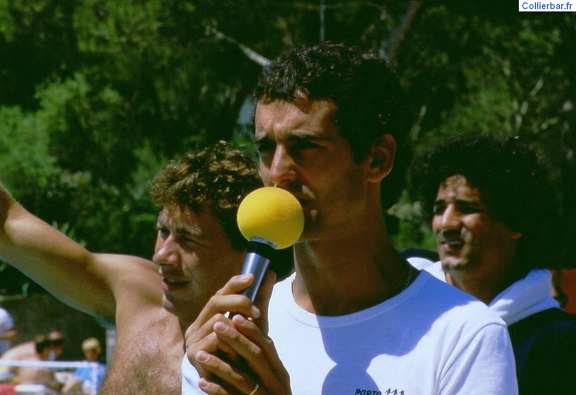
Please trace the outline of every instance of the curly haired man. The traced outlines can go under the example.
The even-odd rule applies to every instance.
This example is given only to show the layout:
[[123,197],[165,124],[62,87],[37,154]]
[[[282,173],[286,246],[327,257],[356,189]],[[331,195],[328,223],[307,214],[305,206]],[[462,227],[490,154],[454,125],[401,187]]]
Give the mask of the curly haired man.
[[166,165],[154,179],[151,190],[155,202],[162,207],[157,224],[157,235],[154,256],[149,260],[134,256],[94,253],[87,250],[23,208],[4,188],[0,188],[0,254],[60,299],[75,307],[114,322],[117,330],[117,343],[100,394],[181,394],[180,362],[184,353],[183,333],[212,295],[233,275],[240,272],[247,243],[238,230],[235,217],[238,206],[245,195],[262,185],[255,162],[251,156],[224,143],[219,143],[214,146],[190,153]]
[[487,137],[459,138],[438,147],[428,155],[419,172],[422,197],[425,207],[429,210],[440,261],[425,267],[437,277],[478,298],[507,323],[516,361],[519,391],[521,395],[546,393],[561,394],[576,393],[576,317],[561,310],[559,304],[552,296],[551,272],[547,268],[564,266],[556,252],[561,251],[562,229],[559,225],[556,198],[548,176],[547,165],[537,153],[518,138],[502,139]]

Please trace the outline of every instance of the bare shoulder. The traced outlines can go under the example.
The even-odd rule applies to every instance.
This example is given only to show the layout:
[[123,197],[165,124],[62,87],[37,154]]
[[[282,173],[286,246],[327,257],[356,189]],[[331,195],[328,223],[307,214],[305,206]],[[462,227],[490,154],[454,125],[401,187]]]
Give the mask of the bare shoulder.
[[105,276],[116,297],[117,303],[121,302],[118,299],[124,296],[138,294],[148,298],[150,294],[159,295],[161,288],[161,281],[158,272],[158,267],[150,260],[135,256],[115,254],[95,254],[97,270],[105,271]]
[[129,274],[135,270],[141,272],[157,272],[157,266],[151,260],[136,256],[131,255],[115,254],[101,253],[99,254],[94,254],[97,264],[107,271],[116,275]]
[[117,338],[116,347],[108,368],[106,377],[99,394],[137,394],[144,393],[148,395],[161,394],[181,394],[181,380],[180,365],[184,352],[184,342],[177,317],[165,310],[162,305],[161,278],[154,263],[148,260],[132,256],[103,254],[98,256],[99,267],[106,268],[116,302],[116,318]]
[[33,341],[28,341],[16,345],[11,348],[4,353],[0,358],[0,359],[11,360],[26,360],[36,358],[35,345]]

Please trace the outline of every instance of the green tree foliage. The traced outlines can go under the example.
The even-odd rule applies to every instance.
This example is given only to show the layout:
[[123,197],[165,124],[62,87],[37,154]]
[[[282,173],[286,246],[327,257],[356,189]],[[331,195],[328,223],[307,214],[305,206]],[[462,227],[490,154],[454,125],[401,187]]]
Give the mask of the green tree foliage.
[[41,199],[37,192],[46,190],[60,170],[56,165],[56,158],[50,154],[48,150],[49,136],[46,127],[32,115],[24,113],[19,107],[9,107],[5,106],[0,108],[0,168],[5,179],[3,181],[9,188],[20,191],[22,199],[34,207],[38,206]]
[[[574,76],[576,61],[573,45],[576,41],[575,14],[543,14],[503,12],[503,5],[496,6],[489,4],[423,7],[398,55],[397,64],[408,86],[420,115],[418,124],[414,131],[414,140],[418,158],[422,158],[431,147],[451,136],[467,134],[485,134],[507,136],[518,136],[529,142],[547,158],[563,204],[560,210],[567,223],[557,225],[567,237],[565,245],[567,249],[576,235],[576,227],[571,219],[576,218],[576,174],[574,124],[576,92]],[[566,250],[567,257],[573,256],[576,251]]]
[[[465,134],[521,135],[549,157],[560,188],[564,218],[576,218],[575,99],[576,54],[576,13],[518,13],[517,2],[425,2],[421,1],[285,0],[152,0],[148,1],[74,0],[33,2],[22,0],[0,0],[0,178],[29,210],[85,242],[89,249],[151,256],[157,208],[150,202],[147,189],[151,178],[167,160],[190,149],[222,139],[247,143],[240,131],[250,130],[249,94],[263,63],[298,45],[326,40],[340,41],[379,51],[398,71],[410,95],[417,116],[412,133],[417,161],[433,146],[451,136]],[[392,213],[400,219],[395,237],[399,248],[419,246],[434,248],[411,184]],[[576,224],[566,223],[566,233],[576,238]]]

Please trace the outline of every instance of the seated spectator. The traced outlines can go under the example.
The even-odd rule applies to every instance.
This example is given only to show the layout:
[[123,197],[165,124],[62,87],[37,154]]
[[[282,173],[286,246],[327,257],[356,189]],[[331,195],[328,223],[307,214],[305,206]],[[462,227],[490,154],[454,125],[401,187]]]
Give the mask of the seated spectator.
[[17,344],[13,346],[1,355],[0,359],[5,360],[24,360],[28,359],[36,354],[35,345],[35,340],[30,340]]
[[[36,336],[34,340],[21,343],[13,347],[4,353],[0,359],[8,361],[53,361],[63,348],[63,335],[58,332],[52,332],[47,335],[41,334]],[[45,387],[45,393],[50,393],[59,389],[61,386],[57,381],[53,369],[47,367],[37,366],[23,366],[9,365],[7,372],[11,374],[10,381],[16,384],[24,385],[28,384],[33,385],[41,385]]]
[[51,344],[51,349],[50,360],[57,360],[62,353],[64,352],[66,343],[64,334],[58,331],[54,330],[47,334]]
[[[6,310],[0,307],[0,356],[10,349],[12,345],[12,340],[17,337],[17,332],[14,326],[14,321],[12,315]],[[8,366],[0,366],[0,382],[8,382],[12,380],[13,373]]]
[[[34,340],[30,340],[15,345],[2,354],[0,360],[14,361],[29,360],[34,358],[36,354],[36,345]],[[3,381],[8,382],[15,381],[18,369],[18,367],[9,365],[2,367],[2,373]]]
[[91,367],[84,367],[76,369],[73,376],[67,382],[62,389],[62,393],[68,395],[76,395],[78,394],[89,395],[95,392],[98,393],[102,382],[106,373],[106,365],[100,362],[100,358],[102,351],[100,343],[96,338],[88,338],[83,341],[82,346],[82,350],[86,358],[86,362],[91,362],[98,363],[98,367],[96,371]]
[[[55,376],[52,370],[48,367],[34,366],[23,366],[17,368],[16,378],[18,383],[23,384],[40,384],[45,386],[48,388],[52,388],[56,382]],[[51,342],[47,335],[39,335],[34,338],[35,351],[34,355],[28,356],[24,359],[20,360],[39,361],[49,361],[52,350]]]
[[11,346],[11,341],[15,339],[17,335],[17,332],[15,328],[13,318],[9,312],[3,308],[0,307],[0,355],[4,354]]

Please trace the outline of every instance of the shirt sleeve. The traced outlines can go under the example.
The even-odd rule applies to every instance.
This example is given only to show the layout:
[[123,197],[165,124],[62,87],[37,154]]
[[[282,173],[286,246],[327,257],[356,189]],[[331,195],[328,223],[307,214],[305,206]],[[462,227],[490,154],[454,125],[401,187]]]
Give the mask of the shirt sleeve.
[[196,369],[190,362],[186,354],[185,354],[183,358],[181,367],[182,373],[182,395],[186,395],[207,394],[199,388],[198,384],[200,377]]
[[456,357],[442,381],[442,394],[477,395],[490,394],[499,395],[518,394],[518,387],[516,373],[515,360],[509,335],[505,326],[493,324],[482,328]]

